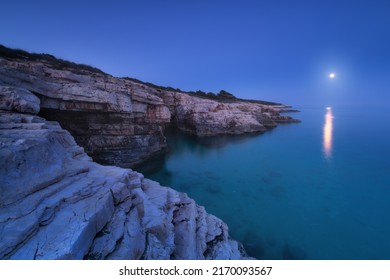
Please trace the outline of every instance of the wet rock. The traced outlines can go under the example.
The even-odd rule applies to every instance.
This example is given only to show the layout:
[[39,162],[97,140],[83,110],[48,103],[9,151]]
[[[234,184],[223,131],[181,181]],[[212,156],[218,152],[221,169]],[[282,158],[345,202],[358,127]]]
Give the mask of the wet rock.
[[249,254],[253,255],[260,256],[266,253],[266,244],[263,240],[261,233],[257,231],[251,230],[247,230],[246,234],[245,232],[243,243],[246,245],[246,249]]

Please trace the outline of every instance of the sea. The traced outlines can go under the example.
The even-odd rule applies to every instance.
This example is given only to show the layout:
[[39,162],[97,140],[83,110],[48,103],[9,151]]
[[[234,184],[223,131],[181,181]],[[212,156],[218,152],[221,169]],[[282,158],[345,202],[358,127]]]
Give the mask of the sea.
[[165,153],[152,159],[135,169],[149,178],[187,194],[210,213],[222,219],[228,226],[231,237],[241,242],[249,255],[258,259],[360,260],[390,259],[390,109],[365,106],[345,106],[304,106],[296,108],[301,112],[287,114],[302,121],[300,123],[282,124],[264,133],[239,136],[197,137],[173,130],[167,132],[168,149]]

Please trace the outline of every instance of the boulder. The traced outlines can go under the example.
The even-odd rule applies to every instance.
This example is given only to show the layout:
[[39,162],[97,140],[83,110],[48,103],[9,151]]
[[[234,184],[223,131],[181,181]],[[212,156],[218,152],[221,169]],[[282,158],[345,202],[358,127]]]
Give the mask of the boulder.
[[26,89],[13,87],[0,86],[0,110],[14,111],[16,112],[37,114],[40,109],[40,102],[39,98]]

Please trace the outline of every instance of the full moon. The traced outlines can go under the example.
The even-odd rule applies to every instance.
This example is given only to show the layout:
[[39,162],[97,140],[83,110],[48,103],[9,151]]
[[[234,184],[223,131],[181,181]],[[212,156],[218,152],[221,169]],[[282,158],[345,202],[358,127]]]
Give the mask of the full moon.
[[334,79],[335,77],[335,73],[330,73],[329,76],[330,79]]

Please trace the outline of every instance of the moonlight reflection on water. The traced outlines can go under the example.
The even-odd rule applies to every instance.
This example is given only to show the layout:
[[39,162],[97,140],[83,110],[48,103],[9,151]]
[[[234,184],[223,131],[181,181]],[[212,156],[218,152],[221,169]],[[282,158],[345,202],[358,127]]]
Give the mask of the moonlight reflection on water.
[[328,160],[331,156],[332,152],[332,146],[333,126],[333,119],[332,108],[327,106],[326,110],[324,127],[323,128],[323,147],[325,156]]

